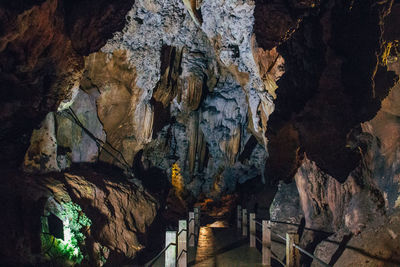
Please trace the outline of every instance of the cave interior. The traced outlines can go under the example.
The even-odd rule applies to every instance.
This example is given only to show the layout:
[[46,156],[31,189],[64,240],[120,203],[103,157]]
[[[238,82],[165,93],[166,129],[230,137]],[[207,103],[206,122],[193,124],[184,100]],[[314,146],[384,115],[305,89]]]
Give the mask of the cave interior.
[[[260,219],[270,221],[278,234],[297,233],[298,245],[330,266],[400,266],[400,0],[394,0],[105,0],[1,0],[0,5],[0,198],[4,212],[0,221],[0,266],[144,266],[166,246],[165,233],[178,228],[194,209],[199,211],[197,253],[190,266],[232,266],[232,254],[237,254],[236,266],[255,266],[244,256],[223,247],[219,255],[202,258],[207,249],[229,240],[237,230],[238,206]],[[319,262],[302,253],[296,266],[321,266]],[[281,260],[287,259],[284,246],[273,242],[271,246]],[[275,259],[271,266],[283,266]]]

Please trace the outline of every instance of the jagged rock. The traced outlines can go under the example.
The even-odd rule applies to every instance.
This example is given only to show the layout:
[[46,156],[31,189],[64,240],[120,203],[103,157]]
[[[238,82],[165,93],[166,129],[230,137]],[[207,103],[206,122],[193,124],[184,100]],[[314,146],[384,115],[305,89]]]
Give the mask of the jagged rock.
[[[385,1],[376,6],[371,2],[356,1],[349,12],[342,10],[340,4],[333,1],[325,12],[317,13],[311,12],[303,17],[299,29],[294,32],[289,40],[278,47],[278,51],[285,60],[285,73],[278,82],[277,97],[275,104],[275,112],[270,116],[268,125],[267,136],[269,140],[276,138],[276,133],[286,125],[294,125],[299,136],[299,147],[293,146],[291,150],[285,152],[292,155],[288,159],[295,158],[299,148],[307,153],[308,157],[317,163],[320,168],[343,183],[349,174],[359,163],[361,156],[358,149],[347,146],[350,136],[356,132],[360,122],[372,119],[376,114],[383,99],[397,80],[396,75],[385,67],[379,59],[385,50],[384,29],[385,17],[390,13],[391,1]],[[289,161],[285,171],[267,163],[267,169],[281,179],[286,179],[280,174],[293,173],[292,165]],[[279,147],[271,147],[277,142],[269,142],[269,150],[279,151]],[[271,152],[271,158],[267,161],[274,161],[273,157]],[[288,106],[292,107],[288,113]]]
[[[152,135],[153,117],[153,110],[149,103],[143,102],[143,98],[146,94],[136,86],[137,73],[127,60],[126,55],[126,51],[115,51],[109,59],[105,53],[100,52],[90,55],[86,60],[84,87],[88,89],[98,88],[100,94],[97,100],[97,110],[99,118],[103,125],[107,138],[107,142],[117,150],[121,152],[124,158],[122,161],[126,161],[128,165],[132,165],[134,155],[147,143],[151,140]],[[119,164],[108,152],[102,151],[100,156],[102,161]]]
[[[115,258],[110,260],[115,263],[126,258],[133,259],[138,251],[142,250],[145,246],[139,240],[139,234],[146,234],[147,229],[151,224],[156,215],[158,204],[154,198],[145,191],[141,191],[135,185],[128,182],[117,182],[97,177],[93,180],[80,175],[66,173],[64,177],[65,181],[65,186],[70,194],[71,199],[81,205],[87,215],[93,221],[93,226],[90,232],[90,236],[98,243],[106,247],[110,250],[110,256]],[[100,181],[102,185],[97,185]]]
[[[91,264],[98,267],[99,254],[105,247],[109,250],[107,261],[112,264],[120,265],[125,262],[134,259],[136,254],[145,247],[147,229],[152,224],[159,206],[158,202],[147,192],[128,181],[113,177],[113,175],[104,175],[88,169],[83,171],[77,172],[62,173],[50,175],[26,175],[19,173],[2,172],[2,176],[13,177],[13,186],[12,190],[1,185],[1,199],[4,204],[4,211],[7,216],[2,221],[2,231],[12,231],[13,235],[6,235],[8,239],[1,243],[1,256],[0,263],[13,266],[29,264],[39,266],[46,264],[40,256],[41,250],[40,246],[41,220],[48,198],[54,202],[52,206],[71,201],[79,205],[84,213],[92,222],[88,232],[86,232],[85,249],[88,253]],[[29,193],[25,192],[25,188],[30,188]],[[25,212],[26,208],[30,212]]]
[[[92,138],[94,137],[103,142],[107,139],[103,130],[103,126],[98,119],[97,114],[96,100],[99,94],[96,90],[89,93],[79,90],[74,101],[70,107],[73,116],[75,116],[78,121],[74,121],[70,113],[61,112],[56,114],[57,138],[57,145],[59,149],[58,157],[65,157],[65,160],[72,163],[83,163],[96,162],[101,150],[101,146]],[[83,129],[76,123],[80,123],[86,129]],[[63,148],[65,153],[60,152],[61,148]],[[93,136],[89,136],[86,130]],[[62,168],[65,169],[68,165],[68,164]]]
[[238,154],[241,140],[245,139],[240,137],[245,134],[246,124],[246,119],[247,105],[245,95],[241,87],[231,80],[227,80],[226,82],[218,85],[205,101],[202,110],[202,119],[200,124],[208,144],[212,157],[217,160],[222,157],[226,157],[226,162],[230,164],[234,163]]
[[200,13],[199,10],[201,6],[201,1],[195,0],[183,0],[183,2],[188,10],[189,13],[196,24],[196,25],[200,27],[202,23],[201,11]]
[[358,233],[369,223],[375,220],[379,221],[381,218],[375,214],[384,214],[384,202],[382,194],[376,187],[370,177],[365,177],[360,180],[361,166],[350,175],[345,183],[341,184],[332,177],[320,170],[315,163],[311,161],[306,157],[295,176],[296,182],[300,197],[301,206],[305,215],[306,225],[312,228],[328,231],[334,231],[339,229],[345,227],[354,233]]
[[[132,170],[141,181],[169,205],[171,213],[184,213],[199,198],[219,198],[240,189],[240,199],[247,205],[269,206],[279,180],[291,181],[295,177],[299,200],[294,189],[280,186],[272,212],[285,200],[293,207],[282,211],[283,220],[293,217],[298,221],[300,202],[307,226],[321,230],[358,234],[363,232],[369,224],[379,223],[400,204],[399,152],[398,61],[398,3],[391,0],[351,1],[276,0],[268,1],[160,0],[114,1],[99,0],[95,8],[91,0],[79,4],[58,0],[43,0],[36,3],[3,4],[0,9],[1,20],[15,26],[2,28],[0,39],[0,64],[5,103],[0,114],[2,125],[0,146],[10,151],[20,140],[27,139],[30,129],[63,99],[59,115],[72,108],[99,140],[107,141],[101,149],[99,160]],[[41,129],[33,133],[31,146],[26,154],[27,171],[58,171],[68,166],[70,162],[96,162],[100,151],[95,143],[69,122],[57,115],[56,121],[46,118]],[[123,198],[129,197],[124,188],[101,182],[100,201],[90,196],[95,183],[76,176],[68,176],[62,186],[69,187],[68,195],[98,208],[110,217],[129,217],[124,210],[116,216],[106,201],[107,196],[116,203],[120,200],[106,194],[115,189],[124,192]],[[140,247],[139,241],[115,230],[119,224],[110,223],[99,235],[108,240],[106,244],[112,251],[109,257],[119,258],[118,251],[133,258]],[[302,243],[311,251],[328,233],[314,234],[307,232],[302,237]],[[120,248],[114,238],[134,243],[138,249]],[[105,243],[96,239],[93,243],[99,250]],[[26,118],[33,118],[24,125],[18,122]],[[85,58],[84,65],[81,57],[102,48]],[[287,195],[293,193],[296,197],[288,201]],[[123,29],[110,36],[125,24]]]
[[[221,191],[230,191],[237,180],[245,181],[259,175],[264,171],[256,171],[255,166],[260,166],[259,159],[252,157],[246,160],[250,167],[236,162],[250,136],[247,129],[254,133],[263,145],[268,144],[265,135],[268,118],[274,107],[272,100],[277,81],[282,74],[282,59],[276,50],[265,51],[258,47],[252,36],[254,2],[216,3],[212,1],[167,1],[160,0],[150,3],[143,1],[136,1],[126,18],[127,26],[106,43],[101,52],[93,53],[85,59],[85,70],[79,86],[88,93],[99,89],[100,94],[97,98],[97,112],[107,137],[106,141],[117,155],[119,150],[123,156],[113,155],[120,160],[115,160],[104,147],[101,151],[100,160],[128,168],[132,165],[135,155],[143,149],[143,160],[150,162],[152,166],[163,169],[170,178],[172,157],[177,157],[176,161],[182,170],[185,185],[193,192],[209,192],[218,187]],[[97,150],[88,148],[82,160],[97,158]],[[236,16],[225,17],[220,15],[230,12]],[[231,177],[235,170],[242,174]],[[160,112],[166,121],[159,120]],[[187,6],[195,19],[189,16]],[[166,142],[170,147],[165,147],[161,142]],[[265,152],[261,152],[263,160]],[[196,188],[200,184],[203,189]]]
[[293,182],[289,184],[281,183],[278,186],[278,190],[272,203],[270,207],[270,215],[271,220],[294,223],[299,224],[302,217],[304,216],[301,210],[299,193],[297,189],[296,184]]
[[31,138],[31,144],[25,155],[24,170],[28,172],[50,172],[63,170],[70,167],[71,163],[90,163],[97,162],[101,146],[92,138],[96,138],[102,142],[106,141],[102,125],[97,118],[96,98],[98,94],[95,90],[90,95],[78,89],[73,101],[66,110],[67,104],[62,107],[65,109],[57,113],[52,112],[47,115],[39,130],[35,130]]
[[31,139],[31,144],[26,153],[24,161],[23,166],[24,171],[33,173],[36,172],[46,172],[59,171],[60,169],[57,162],[57,141],[56,134],[55,117],[54,113],[49,113],[46,117],[39,129],[33,131]]
[[[366,144],[367,148],[363,159],[366,163],[366,172],[372,176],[381,191],[384,195],[387,209],[391,210],[395,207],[400,205],[400,168],[399,164],[400,160],[400,126],[399,122],[400,114],[400,83],[397,83],[391,90],[386,98],[382,102],[382,108],[373,119],[362,124],[362,129],[367,138]],[[397,75],[400,75],[400,63],[398,59],[387,65],[389,69],[396,72]]]
[[[38,127],[48,112],[56,110],[60,102],[69,96],[72,88],[77,87],[83,66],[83,56],[95,51],[101,47],[113,32],[122,28],[124,21],[120,19],[129,9],[133,1],[118,0],[111,3],[107,1],[84,1],[43,0],[37,1],[1,2],[0,9],[2,30],[0,34],[0,54],[2,103],[0,113],[2,137],[0,141],[2,150],[1,162],[4,166],[19,165],[29,144],[29,138],[33,129]],[[16,121],[24,121],[24,123],[13,123]]]
[[[398,212],[396,212],[390,219],[378,224],[374,224],[368,225],[366,229],[360,234],[356,236],[350,235],[344,231],[340,231],[333,236],[329,237],[326,241],[321,242],[316,249],[315,254],[318,257],[333,266],[352,266],[356,265],[365,266],[380,266],[378,265],[396,266],[400,261],[400,257],[399,253],[400,245],[398,233],[400,233],[399,223],[400,219]],[[320,266],[315,260],[311,266]]]

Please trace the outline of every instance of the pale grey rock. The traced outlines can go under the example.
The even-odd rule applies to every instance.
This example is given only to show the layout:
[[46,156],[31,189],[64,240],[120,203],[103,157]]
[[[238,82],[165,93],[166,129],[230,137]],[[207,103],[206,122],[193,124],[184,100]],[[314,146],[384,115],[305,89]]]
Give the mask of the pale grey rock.
[[278,186],[278,190],[272,203],[270,209],[270,216],[271,220],[289,222],[298,224],[303,216],[303,213],[301,209],[299,193],[295,182],[287,184],[280,182]]
[[241,87],[233,79],[229,78],[224,82],[218,84],[214,91],[207,96],[202,107],[202,118],[200,124],[202,130],[209,145],[211,155],[215,158],[222,158],[220,147],[221,141],[228,140],[232,137],[236,129],[240,128],[241,133],[243,133],[247,127],[247,106],[246,97]]
[[[110,58],[116,50],[126,50],[127,57],[136,74],[136,90],[140,90],[138,102],[131,120],[134,125],[152,124],[154,110],[150,102],[154,89],[159,81],[161,64],[160,56],[163,44],[183,49],[181,65],[179,97],[174,98],[170,105],[170,112],[176,121],[165,126],[152,140],[152,133],[146,129],[142,134],[140,126],[131,135],[143,148],[143,157],[150,165],[163,169],[170,178],[172,164],[176,162],[180,166],[186,188],[195,195],[201,192],[211,193],[216,183],[221,191],[231,192],[237,183],[241,183],[258,176],[263,176],[264,163],[267,156],[265,139],[263,144],[256,147],[246,164],[237,163],[237,159],[249,137],[248,122],[252,120],[256,132],[260,132],[258,110],[261,105],[268,117],[273,110],[272,98],[266,91],[253,55],[254,41],[252,37],[254,19],[253,14],[255,6],[254,1],[233,0],[225,1],[202,1],[201,10],[203,21],[201,27],[195,24],[182,0],[137,0],[126,16],[126,25],[122,31],[115,34],[102,49]],[[58,155],[58,164],[64,169],[72,162],[92,162],[97,160],[98,150],[97,146],[69,122],[63,121],[57,133],[61,147],[67,148],[71,151]],[[82,91],[77,93],[59,109],[71,107],[78,113],[85,125],[101,140],[105,140],[104,133],[96,115],[95,97],[82,95]],[[197,130],[199,136],[204,135],[204,142],[207,142],[208,154],[205,168],[198,167],[199,153],[196,154],[194,173],[189,172],[189,161],[194,159],[189,159],[190,139]],[[188,88],[194,77],[197,90],[203,90],[199,107],[195,109],[187,103],[194,95]],[[231,71],[236,68],[240,72],[249,74],[248,78],[239,78]],[[194,117],[198,118],[199,126],[192,123]],[[81,105],[88,105],[88,110],[82,109]],[[123,148],[131,146],[122,143]],[[104,92],[111,88],[102,88]],[[203,79],[205,84],[200,88]]]
[[[60,164],[65,168],[68,164],[64,163],[68,158],[70,162],[74,163],[85,162],[92,163],[97,161],[101,147],[98,146],[95,140],[91,137],[79,126],[72,120],[70,115],[65,112],[63,112],[56,115],[57,125],[57,140],[58,146],[62,147],[66,150],[70,150],[65,154],[59,153]],[[107,139],[102,125],[97,116],[96,100],[99,94],[96,90],[92,90],[90,94],[83,91],[79,90],[75,99],[70,108],[85,128],[98,139],[104,142]]]
[[237,0],[221,1],[205,0],[202,4],[201,9],[204,22],[202,28],[210,39],[219,39],[221,43],[221,51],[219,51],[220,59],[225,66],[236,65],[240,72],[249,73],[249,81],[244,88],[249,98],[249,103],[252,113],[252,117],[255,133],[261,130],[257,127],[259,119],[257,115],[257,109],[262,100],[265,105],[270,107],[265,111],[268,117],[274,110],[272,98],[265,90],[265,86],[261,78],[254,58],[253,51],[252,37],[254,21],[254,15],[255,1]]
[[32,134],[29,147],[25,155],[23,165],[23,169],[25,172],[34,173],[38,172],[45,173],[55,171],[59,171],[60,169],[57,162],[57,145],[54,113],[50,112],[46,116],[39,129],[35,129]]

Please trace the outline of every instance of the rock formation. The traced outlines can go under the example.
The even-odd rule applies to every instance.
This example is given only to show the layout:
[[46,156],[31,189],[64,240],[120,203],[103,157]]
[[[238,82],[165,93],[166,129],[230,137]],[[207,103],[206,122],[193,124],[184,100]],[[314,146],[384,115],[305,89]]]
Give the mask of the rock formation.
[[[159,204],[150,194],[134,183],[117,177],[109,176],[90,170],[60,174],[25,175],[10,177],[14,173],[2,172],[3,176],[14,180],[10,183],[15,187],[12,191],[3,193],[1,199],[4,204],[5,217],[2,221],[2,233],[12,231],[12,242],[2,245],[2,263],[14,266],[23,265],[30,263],[37,265],[45,264],[40,257],[40,234],[42,230],[40,224],[40,217],[43,216],[46,202],[50,200],[60,204],[66,203],[71,201],[81,206],[83,211],[93,223],[86,234],[85,249],[89,256],[88,260],[93,263],[99,262],[101,256],[117,264],[122,264],[128,259],[133,259],[137,253],[147,245],[147,241],[142,237],[154,220]],[[30,188],[29,192],[25,192],[26,188]],[[23,213],[19,214],[22,208]]]
[[[304,232],[300,242],[311,252],[324,250],[328,231],[337,233],[330,237],[339,242],[347,238],[356,244],[363,242],[364,232],[390,223],[400,205],[400,127],[399,84],[400,66],[399,30],[400,2],[392,0],[317,1],[313,0],[230,0],[225,1],[203,0],[69,1],[57,0],[21,1],[0,4],[0,75],[2,94],[0,112],[0,164],[6,172],[2,188],[6,191],[17,183],[16,195],[21,196],[32,185],[34,192],[23,198],[23,203],[53,197],[59,204],[67,199],[76,202],[93,222],[93,228],[87,236],[90,260],[99,263],[95,255],[104,248],[111,263],[120,264],[132,261],[146,244],[148,227],[170,224],[196,202],[203,201],[202,207],[226,200],[225,210],[237,201],[250,208],[259,205],[267,217],[295,222],[322,231],[326,234]],[[35,262],[27,250],[34,250],[36,228],[28,229],[23,224],[18,226],[31,234],[20,250],[24,263]],[[323,254],[327,261],[336,261],[340,253],[330,246]],[[116,172],[121,179],[114,180],[106,174],[90,172],[100,166],[103,172]],[[19,201],[11,195],[10,215]],[[391,239],[398,241],[400,234],[392,229]],[[18,178],[14,183],[5,180],[14,175]],[[28,212],[21,216],[37,216]]]

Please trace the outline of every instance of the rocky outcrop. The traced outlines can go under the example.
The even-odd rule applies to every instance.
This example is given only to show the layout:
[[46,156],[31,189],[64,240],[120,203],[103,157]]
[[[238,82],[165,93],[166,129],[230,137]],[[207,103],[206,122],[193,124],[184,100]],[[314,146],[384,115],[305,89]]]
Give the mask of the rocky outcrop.
[[[143,145],[149,142],[152,138],[153,116],[152,106],[148,103],[142,101],[146,94],[136,86],[137,76],[135,69],[127,62],[126,51],[115,51],[110,59],[107,55],[101,52],[91,54],[86,60],[86,67],[82,84],[86,90],[91,89],[95,89],[99,90],[100,94],[97,100],[97,112],[99,119],[102,123],[107,136],[107,142],[114,148],[122,153],[124,160],[131,166],[133,162],[133,158],[136,153],[143,148]],[[103,151],[99,157],[103,161],[118,164],[107,152]]]
[[85,91],[78,89],[72,105],[55,113],[56,119],[57,136],[58,156],[59,164],[61,169],[69,168],[69,163],[92,163],[97,161],[102,148],[98,143],[106,141],[106,138],[102,123],[98,120],[96,101],[99,95],[98,90]]
[[[331,242],[333,243],[324,242],[321,244],[331,244],[336,246],[335,250],[325,250],[325,252],[332,251],[338,251],[344,253],[342,254],[337,253],[326,260],[327,262],[331,262],[335,264],[334,266],[352,266],[356,265],[367,266],[377,266],[381,265],[388,266],[396,266],[400,264],[400,258],[399,251],[400,247],[399,236],[400,231],[399,226],[400,219],[398,213],[382,224],[371,224],[359,235],[353,238],[346,243],[346,238],[339,239],[339,242]],[[323,254],[323,245],[317,255]]]
[[[88,169],[83,171],[37,176],[24,175],[20,173],[3,173],[3,177],[13,177],[13,190],[2,186],[1,199],[5,203],[4,212],[6,216],[2,222],[2,231],[13,231],[12,235],[7,234],[8,242],[1,242],[1,264],[22,265],[28,264],[39,265],[45,264],[45,258],[41,256],[40,239],[40,221],[46,201],[50,199],[59,205],[71,201],[79,205],[92,223],[89,229],[85,233],[86,237],[84,250],[88,253],[88,265],[99,266],[101,255],[108,263],[118,265],[132,261],[138,252],[146,246],[146,233],[148,228],[154,220],[159,204],[151,195],[133,182],[122,180],[111,175],[106,176],[97,172]],[[25,190],[26,186],[30,188],[29,194]]]
[[[93,243],[94,248],[99,247],[107,247],[110,252],[109,261],[111,263],[117,264],[127,259],[134,259],[137,253],[145,247],[144,239],[140,240],[146,233],[156,215],[158,204],[154,198],[145,191],[133,183],[127,182],[119,182],[107,180],[102,177],[97,177],[93,180],[84,176],[66,173],[64,176],[66,189],[73,201],[81,205],[87,215],[92,221],[92,227],[89,236]],[[99,175],[95,173],[93,176]]]
[[[68,159],[73,162],[92,162],[96,159],[129,169],[136,164],[133,159],[142,150],[141,162],[164,171],[171,178],[171,167],[174,162],[181,168],[185,186],[188,190],[196,195],[203,191],[207,193],[214,191],[215,195],[234,190],[235,184],[261,175],[260,163],[266,156],[266,150],[252,147],[246,160],[246,165],[238,163],[238,159],[251,135],[250,130],[264,147],[267,142],[265,135],[269,114],[274,110],[272,100],[275,96],[276,82],[283,73],[283,60],[276,50],[266,51],[258,47],[252,34],[254,3],[229,4],[221,4],[210,1],[195,2],[167,1],[156,1],[152,4],[138,0],[129,12],[126,27],[106,43],[101,52],[94,53],[85,58],[85,68],[79,84],[81,90],[92,96],[90,107],[96,101],[98,120],[91,109],[92,127],[86,124],[86,118],[82,118],[82,123],[98,140],[99,149],[91,148],[92,144],[76,136],[76,144],[71,144],[67,137],[71,127],[59,116],[60,123],[57,127],[57,134],[61,139],[56,141],[59,146],[71,150],[72,156],[81,147],[85,147],[86,155],[80,154],[81,160]],[[82,101],[76,96],[70,103],[62,103],[73,110],[74,101]],[[237,15],[225,20],[224,12],[233,13]],[[99,119],[106,135],[99,135],[101,128],[97,126]],[[237,30],[229,25],[242,25]],[[68,157],[57,155],[64,160]],[[256,157],[250,154],[259,155],[260,159]]]
[[347,145],[353,134],[357,134],[357,127],[360,123],[371,119],[378,111],[381,103],[397,79],[394,72],[388,71],[387,67],[380,59],[385,50],[384,22],[391,9],[392,1],[386,1],[381,3],[357,1],[350,7],[338,2],[331,1],[324,4],[319,12],[310,12],[302,20],[299,29],[294,32],[289,40],[278,47],[278,50],[285,60],[285,73],[278,83],[276,108],[269,121],[267,135],[270,142],[270,150],[279,151],[279,147],[274,147],[273,139],[283,137],[277,134],[282,128],[293,125],[298,133],[299,143],[290,150],[271,154],[266,167],[276,178],[285,179],[295,172],[292,162],[288,162],[286,171],[276,168],[273,154],[280,158],[282,153],[287,154],[286,158],[293,159],[304,151],[311,160],[315,161],[320,168],[342,182],[346,180],[349,173],[358,165],[361,155],[357,149]]
[[[396,266],[400,263],[399,246],[399,235],[400,231],[399,226],[399,215],[397,211],[390,219],[386,219],[380,223],[369,224],[363,232],[356,236],[341,231],[321,242],[317,247],[315,251],[316,256],[333,266],[352,266],[356,264],[363,266],[377,266],[381,265],[386,266]],[[319,263],[313,262],[312,266],[319,266]]]
[[98,157],[105,139],[105,135],[102,125],[98,119],[97,115],[96,100],[99,94],[95,89],[87,93],[76,87],[71,103],[62,103],[58,112],[50,112],[42,123],[41,128],[33,132],[31,139],[31,143],[25,155],[25,159],[23,165],[23,169],[27,172],[33,173],[38,172],[47,172],[60,171],[68,168],[74,163],[93,163],[98,161]]
[[[332,62],[338,47],[354,52],[349,56],[333,61],[342,66],[340,76],[334,76],[338,73],[331,69],[328,77],[322,72],[317,84],[313,78],[303,79],[310,90],[313,82],[318,91],[303,91],[306,102],[300,101],[295,105],[298,115],[281,113],[279,89],[285,95],[286,76],[290,73],[290,63],[288,58],[286,71],[277,90],[276,112],[270,117],[270,141],[269,151],[271,155],[266,165],[266,170],[273,170],[276,163],[291,162],[286,167],[286,172],[281,169],[276,173],[280,177],[291,177],[290,173],[298,168],[295,178],[307,227],[336,233],[317,246],[316,253],[328,262],[342,266],[351,265],[355,258],[369,266],[377,262],[389,262],[396,257],[396,248],[392,246],[385,247],[383,255],[379,256],[374,248],[363,245],[359,242],[370,242],[366,236],[394,219],[392,212],[396,208],[398,196],[398,150],[397,95],[399,83],[393,77],[399,74],[398,67],[398,50],[391,47],[391,43],[395,43],[395,33],[389,21],[394,21],[399,7],[388,2],[381,5],[379,9],[374,9],[376,19],[386,22],[377,28],[379,33],[375,47],[377,56],[369,61],[370,67],[365,62],[362,70],[353,77],[344,78],[352,73],[349,66],[356,63],[348,58],[369,54],[373,47],[358,51],[352,50],[353,44],[347,46],[344,38],[351,38],[352,27],[343,32],[325,31],[319,32],[316,27],[313,37],[302,52],[309,53],[308,49],[321,41],[325,43],[326,37],[335,38],[335,33],[343,37],[341,43],[333,45],[328,43],[326,50],[314,51],[328,54],[325,58],[326,62],[314,62],[322,70],[325,63],[331,68],[335,66]],[[292,149],[276,153],[279,149],[279,140],[295,134],[278,135],[294,121],[294,131],[298,132],[299,139],[294,139]],[[312,252],[320,241],[326,238],[327,234],[305,232],[302,237],[302,245]],[[349,80],[364,80],[364,88],[369,88],[372,99],[354,92],[348,92],[350,83],[356,89],[363,83],[355,84]],[[342,144],[359,155],[360,160],[352,160],[343,154],[337,146],[340,131],[342,135]],[[361,17],[371,8],[366,4],[357,3],[345,17],[354,24],[357,19],[352,19],[350,14],[355,11]],[[336,83],[335,97],[326,95],[324,101],[332,97],[327,108],[322,105],[322,97],[324,90]],[[387,242],[393,243],[395,238],[382,233],[379,237],[374,234],[377,245]],[[314,153],[318,150],[329,153],[323,164],[319,163],[326,157],[318,153],[318,159],[314,159],[310,150],[312,142],[316,142]],[[336,17],[344,14],[331,12],[320,20],[322,27],[334,13]],[[308,64],[306,68],[297,67],[296,72],[302,69],[307,73],[318,73],[311,70],[312,64]],[[374,83],[365,85],[366,78],[362,75],[372,75]],[[339,95],[338,88],[343,88],[343,101],[333,100]],[[330,115],[329,110],[340,102],[342,107]],[[344,119],[337,121],[337,129],[333,130],[337,116],[338,111]],[[347,20],[336,20],[337,26],[330,28],[335,30]],[[302,30],[301,26],[293,36],[293,42]],[[312,106],[319,101],[320,110],[316,111]],[[303,26],[307,27],[312,26],[306,17]],[[352,252],[352,245],[364,256]],[[368,103],[361,109],[357,108],[362,101]],[[325,143],[321,138],[325,133],[329,133]],[[397,236],[397,230],[391,230],[392,236]],[[322,34],[320,40],[316,39],[318,32]],[[350,174],[340,173],[347,168]],[[349,122],[355,125],[346,129]],[[348,54],[347,50],[339,50],[344,54]],[[356,123],[355,118],[359,118],[361,124]],[[317,127],[320,122],[327,126]],[[292,103],[289,97],[285,104]],[[285,45],[283,49],[294,49]],[[345,107],[351,103],[351,110]],[[315,130],[308,133],[307,128]],[[334,164],[337,170],[331,170]],[[301,106],[305,103],[304,112]],[[309,142],[304,147],[304,141]],[[368,35],[369,42],[372,35]],[[290,122],[284,124],[285,119]],[[307,137],[302,136],[307,133]]]
[[105,44],[106,40],[110,38],[113,32],[121,29],[124,24],[123,17],[131,6],[134,1],[114,1],[110,3],[106,1],[73,1],[50,0],[46,1],[30,1],[4,2],[0,4],[1,29],[0,39],[1,93],[1,146],[2,150],[0,162],[6,166],[16,166],[22,162],[23,155],[29,144],[29,138],[33,129],[38,127],[49,111],[55,111],[62,100],[70,96],[72,88],[78,84],[84,65],[83,56],[95,51]]
[[306,158],[296,175],[295,178],[300,197],[301,206],[305,216],[307,226],[316,229],[321,229],[330,232],[339,230],[341,227],[345,227],[355,234],[360,232],[366,225],[376,219],[378,220],[382,217],[376,214],[384,215],[384,201],[382,193],[376,187],[373,180],[369,177],[362,176],[362,167],[354,171],[348,178],[345,183],[341,184],[332,177],[323,172],[317,167],[315,163]]
[[42,124],[40,129],[33,131],[31,138],[31,143],[25,155],[24,164],[24,170],[28,172],[46,172],[59,171],[60,169],[57,162],[57,145],[55,121],[55,117],[54,113],[49,113],[46,117]]
[[[266,217],[274,194],[278,190],[272,209],[273,219],[298,221],[302,213],[297,209],[300,204],[307,226],[319,230],[321,234],[303,233],[302,244],[311,251],[332,231],[337,231],[336,240],[362,233],[369,224],[380,224],[400,203],[398,101],[399,45],[398,18],[399,4],[391,0],[349,1],[334,0],[320,1],[251,1],[175,0],[99,1],[94,8],[91,0],[78,3],[57,0],[49,0],[31,4],[3,4],[0,10],[1,20],[13,25],[2,30],[0,36],[0,60],[2,88],[8,89],[0,113],[2,148],[11,152],[10,162],[26,150],[29,132],[48,114],[39,130],[35,130],[31,138],[31,145],[25,155],[24,170],[32,172],[60,171],[77,163],[105,163],[124,168],[167,205],[166,214],[184,213],[199,198],[215,203],[238,190],[238,199],[255,210],[259,203]],[[132,220],[124,209],[111,208],[105,198],[121,201],[107,194],[113,190],[121,192],[123,200],[129,196],[125,188],[99,180],[81,179],[79,175],[65,175],[61,182],[66,189],[62,192],[83,205],[94,206],[109,217],[126,217],[128,226],[136,223],[137,215]],[[95,221],[105,229],[95,232],[98,247],[107,246],[112,252],[111,258],[134,257],[141,246],[141,241],[131,236],[131,232],[143,234],[143,226],[118,233],[118,224]],[[135,248],[121,248],[112,238],[135,244]],[[99,188],[99,200],[94,199],[91,194]],[[148,207],[141,197],[132,201]],[[153,212],[142,225],[148,225]],[[278,185],[283,180],[291,186]]]
[[301,220],[304,216],[301,210],[300,199],[299,193],[295,183],[293,182],[289,184],[281,183],[278,186],[278,190],[272,203],[270,207],[270,219],[275,221],[288,222],[296,224],[299,224]]

